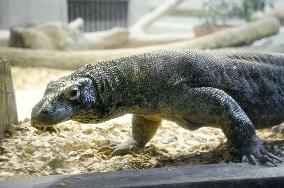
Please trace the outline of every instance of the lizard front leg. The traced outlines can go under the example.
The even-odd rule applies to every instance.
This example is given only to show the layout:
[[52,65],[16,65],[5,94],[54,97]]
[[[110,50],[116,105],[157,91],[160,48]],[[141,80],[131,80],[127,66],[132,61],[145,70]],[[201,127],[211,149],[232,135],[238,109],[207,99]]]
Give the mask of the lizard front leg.
[[281,160],[275,156],[266,151],[263,146],[260,139],[256,134],[254,127],[250,119],[235,100],[223,91],[215,88],[205,87],[201,88],[193,88],[186,91],[182,94],[184,96],[179,105],[183,108],[185,108],[181,111],[187,111],[188,115],[193,114],[193,118],[205,124],[209,124],[214,123],[219,125],[229,141],[243,156],[243,160],[247,161],[252,164],[256,164],[256,160],[262,163],[271,163],[276,166],[276,162],[281,162]]
[[154,135],[161,124],[161,118],[157,117],[136,115],[134,114],[132,118],[132,131],[131,135],[127,140],[120,144],[116,145],[112,145],[111,147],[112,151],[113,149],[112,156],[128,154],[131,151],[139,151],[143,150],[145,146],[151,139]]

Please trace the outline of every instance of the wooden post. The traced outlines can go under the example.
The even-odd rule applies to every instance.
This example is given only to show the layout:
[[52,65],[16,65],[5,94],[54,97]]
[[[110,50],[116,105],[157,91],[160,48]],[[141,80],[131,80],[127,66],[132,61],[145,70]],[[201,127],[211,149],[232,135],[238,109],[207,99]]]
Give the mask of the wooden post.
[[17,111],[16,107],[15,96],[14,92],[12,79],[11,74],[10,64],[8,61],[0,59],[0,138],[3,138],[6,130],[7,130],[9,125],[18,123]]

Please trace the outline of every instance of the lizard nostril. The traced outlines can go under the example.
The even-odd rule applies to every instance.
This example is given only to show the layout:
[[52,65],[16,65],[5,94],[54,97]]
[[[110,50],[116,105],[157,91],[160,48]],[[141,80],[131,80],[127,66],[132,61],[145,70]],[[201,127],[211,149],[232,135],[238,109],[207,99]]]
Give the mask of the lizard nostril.
[[46,114],[45,115],[49,113],[49,111],[45,109],[46,110],[42,110],[42,114]]
[[41,114],[46,115],[50,114],[51,113],[51,109],[45,108],[46,109],[42,109]]

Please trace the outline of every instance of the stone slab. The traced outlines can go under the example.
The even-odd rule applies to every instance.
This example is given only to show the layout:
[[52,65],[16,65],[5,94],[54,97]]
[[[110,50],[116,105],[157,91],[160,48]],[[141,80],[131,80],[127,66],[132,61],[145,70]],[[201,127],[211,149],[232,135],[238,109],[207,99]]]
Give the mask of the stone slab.
[[279,188],[284,187],[284,164],[282,163],[277,167],[273,167],[258,165],[255,166],[247,164],[222,164],[202,165],[164,168],[128,170],[112,172],[83,174],[59,176],[45,176],[21,180],[5,181],[0,183],[0,188],[28,188],[32,187],[41,188],[51,188],[55,187],[74,188],[80,187],[83,188],[107,188],[111,187],[115,188],[122,187],[138,187],[169,188],[173,187],[178,188],[182,187],[201,188],[206,187],[215,188],[219,187],[226,188],[248,187],[253,188]]

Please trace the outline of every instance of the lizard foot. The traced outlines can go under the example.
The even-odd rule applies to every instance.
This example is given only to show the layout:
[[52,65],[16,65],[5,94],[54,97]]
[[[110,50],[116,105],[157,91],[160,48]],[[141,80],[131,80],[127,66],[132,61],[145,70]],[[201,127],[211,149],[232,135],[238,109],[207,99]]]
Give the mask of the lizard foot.
[[274,155],[268,152],[262,145],[260,140],[258,140],[252,144],[248,144],[251,145],[246,147],[242,149],[241,150],[243,155],[242,160],[242,162],[246,162],[255,165],[256,165],[258,161],[260,164],[264,164],[268,165],[269,163],[273,165],[273,166],[277,166],[277,162],[278,163],[284,162],[281,159]]
[[120,144],[112,144],[109,146],[103,147],[99,149],[99,152],[106,151],[106,150],[110,150],[112,151],[111,156],[125,155],[131,153],[141,153],[143,151],[144,147],[139,147],[134,140],[130,139]]

